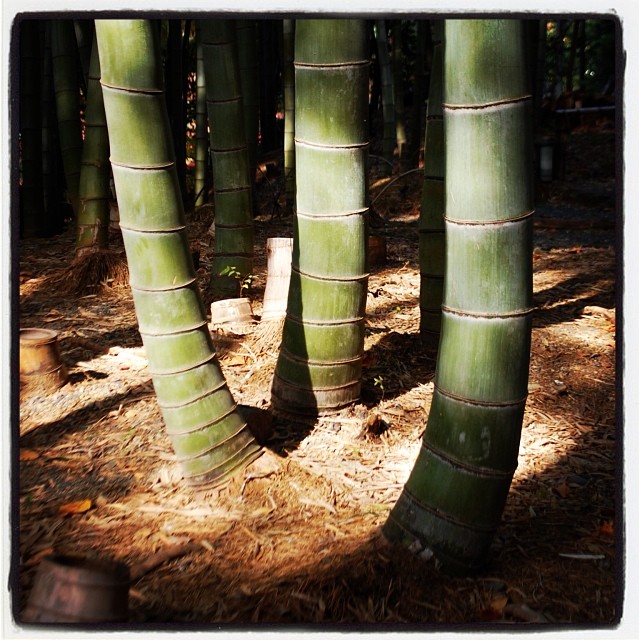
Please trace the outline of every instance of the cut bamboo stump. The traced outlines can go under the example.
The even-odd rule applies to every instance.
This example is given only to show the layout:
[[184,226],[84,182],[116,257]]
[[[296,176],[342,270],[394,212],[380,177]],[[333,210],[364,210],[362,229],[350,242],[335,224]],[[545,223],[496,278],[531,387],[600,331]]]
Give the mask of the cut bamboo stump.
[[40,328],[20,329],[20,382],[30,391],[46,394],[54,392],[65,384],[68,379],[68,372],[61,359],[57,340],[58,334],[52,330]]
[[254,319],[249,298],[232,298],[215,301],[211,303],[211,328],[218,328],[240,334],[248,333],[251,329],[254,323]]
[[284,317],[286,313],[287,302],[289,287],[293,246],[293,239],[282,237],[267,238],[266,246],[267,262],[267,277],[263,301],[262,320],[276,320]]

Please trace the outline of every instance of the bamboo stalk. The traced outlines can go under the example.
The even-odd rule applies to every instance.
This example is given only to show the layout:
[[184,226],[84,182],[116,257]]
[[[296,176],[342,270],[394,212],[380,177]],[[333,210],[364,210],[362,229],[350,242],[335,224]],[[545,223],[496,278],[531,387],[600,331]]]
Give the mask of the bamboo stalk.
[[486,562],[492,540],[498,526],[516,465],[527,390],[531,327],[532,271],[532,215],[530,108],[531,97],[527,92],[521,22],[514,20],[446,20],[445,78],[446,192],[445,196],[447,243],[441,341],[436,370],[433,398],[424,439],[414,469],[383,530],[389,538],[430,548],[449,570],[476,571]]
[[287,211],[295,211],[295,186],[296,182],[295,173],[295,81],[294,58],[295,34],[295,21],[291,19],[284,19],[283,24],[283,83],[284,105],[284,164]]
[[366,271],[366,189],[368,61],[364,22],[349,20],[303,20],[296,24],[295,51],[296,116],[295,131],[297,186],[297,210],[289,296],[280,352],[272,388],[272,402],[279,411],[310,414],[331,412],[356,400],[360,392],[361,361],[364,347],[364,316],[368,275]]
[[58,120],[58,128],[66,186],[67,196],[75,212],[77,212],[81,157],[83,144],[80,119],[79,82],[79,63],[76,40],[72,19],[54,19],[52,23],[51,49],[56,108]]
[[391,174],[393,169],[394,150],[396,145],[396,131],[394,99],[393,71],[388,46],[386,21],[378,18],[375,22],[375,32],[381,80],[381,92],[383,115],[383,158],[387,161],[382,166],[382,175],[387,176]]
[[249,155],[245,132],[243,104],[236,44],[236,29],[234,20],[212,19],[201,22],[203,55],[205,66],[206,87],[214,181],[215,220],[214,224],[215,238],[210,287],[215,298],[236,297],[240,291],[237,282],[253,272],[253,219],[252,182],[250,178]]
[[444,198],[444,122],[442,106],[443,92],[443,20],[435,20],[432,25],[433,55],[425,129],[424,160],[424,177],[419,224],[420,290],[420,330],[422,338],[429,344],[437,344],[441,328],[441,309],[443,294],[445,255]]
[[159,64],[157,35],[152,22],[145,20],[97,20],[96,27],[102,70],[103,95],[111,146],[111,158],[120,212],[120,223],[129,265],[130,280],[138,322],[156,393],[167,431],[187,483],[200,486],[216,485],[224,481],[259,455],[260,450],[238,410],[217,361],[198,288],[184,225],[184,213],[162,85],[162,70]]
[[195,171],[195,206],[199,207],[206,203],[208,198],[206,191],[208,163],[209,139],[206,106],[206,90],[200,26],[196,26],[196,44],[197,48],[196,61],[196,123],[195,160],[196,164]]
[[109,181],[110,177],[109,164],[109,141],[100,80],[100,66],[96,40],[94,34],[87,80],[87,102],[85,110],[85,138],[82,151],[78,199],[79,203],[76,226],[76,255],[80,256],[85,253],[107,248],[109,237],[109,198],[110,194]]

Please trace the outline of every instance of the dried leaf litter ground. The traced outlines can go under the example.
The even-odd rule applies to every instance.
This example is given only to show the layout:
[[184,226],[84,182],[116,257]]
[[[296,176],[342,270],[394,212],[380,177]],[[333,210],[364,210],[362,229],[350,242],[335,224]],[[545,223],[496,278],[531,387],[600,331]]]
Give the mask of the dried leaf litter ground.
[[[615,451],[620,439],[616,426],[616,262],[613,159],[614,134],[603,128],[575,132],[569,140],[565,180],[552,183],[536,213],[534,248],[534,320],[530,385],[518,466],[487,570],[473,578],[442,575],[433,565],[385,542],[379,531],[410,472],[420,444],[433,388],[435,354],[419,346],[417,227],[421,180],[417,173],[397,181],[376,201],[373,231],[387,236],[387,264],[371,271],[367,304],[366,354],[362,402],[335,415],[307,423],[269,415],[270,384],[277,353],[277,325],[257,324],[237,334],[212,329],[221,366],[238,403],[256,408],[272,432],[263,456],[233,483],[198,495],[183,486],[156,404],[128,287],[114,287],[76,298],[56,294],[48,279],[63,270],[73,250],[73,231],[52,239],[23,241],[20,245],[20,326],[54,328],[71,380],[47,398],[21,393],[14,435],[19,441],[19,482],[13,495],[19,503],[16,604],[24,609],[40,558],[53,551],[122,560],[135,569],[152,562],[130,589],[130,621],[134,624],[167,623],[283,625],[351,623],[375,630],[424,628],[429,625],[460,624],[475,628],[522,624],[607,625],[616,620],[623,585],[618,574],[621,558],[619,473]],[[256,275],[248,294],[259,318],[266,277],[265,238],[291,234],[291,220],[279,215],[282,180],[275,162],[259,189],[260,214],[256,220]],[[199,255],[199,281],[204,292],[213,242],[206,232],[212,220],[210,206],[190,214],[191,246]],[[112,232],[112,247],[122,250],[119,234]]]

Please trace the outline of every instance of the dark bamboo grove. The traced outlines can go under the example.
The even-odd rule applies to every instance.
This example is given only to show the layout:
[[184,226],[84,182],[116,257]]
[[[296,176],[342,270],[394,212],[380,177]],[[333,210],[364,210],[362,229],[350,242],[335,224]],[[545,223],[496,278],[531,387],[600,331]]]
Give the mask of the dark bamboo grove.
[[[457,571],[474,571],[483,566],[502,513],[517,459],[527,389],[532,307],[531,221],[534,124],[544,128],[544,118],[534,118],[532,104],[570,102],[598,80],[611,92],[614,72],[585,45],[589,39],[603,50],[612,46],[607,28],[588,20],[524,23],[518,20],[433,20],[426,26],[380,20],[97,20],[97,50],[87,59],[87,33],[69,20],[22,21],[20,56],[21,229],[25,237],[50,233],[45,164],[44,29],[50,33],[58,151],[63,162],[66,201],[74,212],[79,251],[105,248],[109,192],[108,149],[137,318],[165,427],[188,484],[207,487],[225,482],[262,453],[225,382],[214,350],[186,236],[185,202],[205,203],[212,183],[214,250],[210,293],[217,298],[238,296],[252,269],[255,168],[262,153],[282,152],[286,171],[286,210],[294,214],[294,246],[287,312],[272,389],[272,406],[275,412],[312,416],[336,411],[360,399],[367,294],[369,217],[368,166],[377,161],[382,175],[417,166],[416,139],[424,142],[424,184],[419,227],[421,333],[432,348],[439,344],[434,396],[421,450],[410,478],[384,529],[389,539],[431,550],[442,564]],[[187,172],[188,72],[196,79],[194,175]],[[412,72],[422,83],[409,127],[406,83],[400,77],[407,48],[417,60]],[[382,142],[380,154],[370,152],[373,129]],[[85,74],[80,63],[79,44],[84,44]],[[544,43],[535,39],[546,28]]]

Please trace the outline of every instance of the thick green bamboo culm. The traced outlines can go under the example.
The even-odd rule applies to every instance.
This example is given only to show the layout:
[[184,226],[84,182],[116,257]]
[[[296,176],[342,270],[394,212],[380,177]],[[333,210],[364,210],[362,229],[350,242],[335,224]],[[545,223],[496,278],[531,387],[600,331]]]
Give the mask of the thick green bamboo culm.
[[392,37],[392,57],[394,116],[396,131],[396,142],[400,167],[400,172],[402,172],[407,168],[406,163],[406,146],[407,142],[406,129],[404,119],[405,103],[404,99],[403,72],[402,31],[402,20],[393,20],[391,29]]
[[212,19],[201,21],[201,30],[207,94],[207,106],[210,128],[210,145],[213,166],[215,218],[214,227],[215,235],[210,288],[214,298],[236,297],[240,293],[239,281],[251,275],[253,267],[253,242],[254,238],[253,219],[252,182],[249,165],[249,154],[245,134],[243,105],[237,53],[235,20]]
[[79,187],[79,201],[76,226],[76,256],[107,248],[109,239],[109,209],[110,187],[109,141],[100,80],[100,66],[96,40],[94,34],[87,83],[87,100],[85,110],[85,137],[82,151]]
[[56,118],[55,97],[53,82],[52,59],[51,51],[52,21],[48,20],[41,20],[41,38],[43,49],[42,66],[42,85],[41,89],[42,103],[41,113],[42,117],[41,129],[42,145],[42,175],[44,191],[44,206],[46,214],[47,222],[51,222],[58,205],[63,201],[64,195],[62,172],[59,168],[59,148],[58,127]]
[[368,59],[366,27],[363,20],[297,20],[295,38],[295,87],[296,213],[290,287],[282,341],[272,388],[272,405],[280,412],[314,415],[330,413],[359,399],[361,381],[361,364],[364,346],[364,320],[368,277],[366,259],[367,223],[366,174],[368,146]]
[[111,150],[111,159],[120,213],[120,223],[129,267],[130,281],[138,322],[156,393],[168,433],[187,484],[206,487],[221,483],[240,470],[260,454],[260,450],[237,408],[217,361],[196,279],[185,229],[185,217],[175,164],[175,156],[162,84],[162,67],[159,61],[157,24],[147,20],[96,20],[96,30],[101,64],[103,93]]
[[41,87],[42,83],[39,20],[24,20],[21,25],[20,50],[20,126],[22,181],[21,195],[22,233],[24,237],[43,236],[46,231],[44,200],[42,154]]
[[283,22],[283,87],[284,109],[284,137],[283,141],[286,207],[292,213],[295,209],[295,190],[296,186],[295,169],[295,75],[294,64],[295,30],[295,20],[286,18]]
[[207,202],[208,196],[206,187],[207,183],[209,144],[208,122],[206,106],[206,88],[200,26],[196,22],[196,125],[195,148],[195,179],[194,183],[195,199],[194,203],[196,207],[202,206]]
[[94,32],[94,23],[93,19],[74,19],[74,29],[78,53],[84,86],[85,96],[88,91],[89,78],[92,50],[93,52]]
[[446,20],[445,25],[444,119],[446,144],[445,163],[446,260],[441,339],[435,376],[434,393],[424,438],[415,466],[382,531],[389,539],[430,549],[447,570],[469,572],[482,568],[488,559],[491,543],[498,528],[516,466],[527,391],[530,351],[532,288],[532,178],[531,108],[521,20]]
[[393,172],[394,151],[396,144],[396,132],[394,98],[393,71],[388,45],[386,21],[378,18],[375,22],[375,33],[381,80],[381,94],[383,113],[383,158],[385,162],[381,163],[381,175],[388,176]]
[[259,94],[258,30],[257,20],[236,20],[236,28],[238,59],[238,65],[243,106],[244,128],[249,160],[250,184],[254,186],[258,152],[260,99]]
[[51,21],[52,27],[51,45],[53,74],[59,138],[66,185],[67,197],[75,212],[78,210],[78,196],[82,147],[82,134],[80,118],[79,61],[73,19],[55,19]]
[[420,333],[425,344],[430,347],[437,346],[440,334],[441,322],[445,259],[444,186],[444,126],[442,105],[443,47],[443,36],[444,24],[442,20],[433,20],[432,25],[433,51],[425,129],[424,154],[424,176],[419,224],[420,288]]

